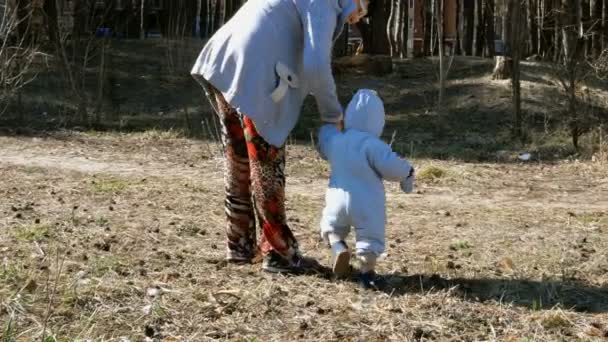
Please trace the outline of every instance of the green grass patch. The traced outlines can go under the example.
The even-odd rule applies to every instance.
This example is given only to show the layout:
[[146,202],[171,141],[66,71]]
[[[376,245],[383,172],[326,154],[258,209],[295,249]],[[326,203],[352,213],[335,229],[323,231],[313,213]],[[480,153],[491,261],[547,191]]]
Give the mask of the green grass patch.
[[571,327],[572,323],[564,314],[560,312],[554,313],[548,313],[542,318],[541,323],[545,329],[561,329]]
[[607,221],[608,217],[603,217],[602,213],[596,212],[591,212],[589,213],[583,213],[576,215],[576,219],[580,222],[584,224],[600,223],[603,221]]
[[50,237],[50,226],[47,224],[34,224],[32,225],[23,225],[16,228],[15,232],[15,236],[18,240],[25,241],[35,241],[39,242],[49,237]]
[[114,194],[122,192],[128,187],[129,183],[125,180],[114,178],[108,179],[97,179],[93,181],[92,186],[92,191],[96,193],[105,194]]
[[98,216],[95,221],[95,223],[99,226],[105,227],[106,226],[109,224],[109,219],[108,219],[104,216]]
[[16,341],[15,335],[16,335],[13,319],[14,318],[10,317],[9,318],[4,327],[3,328],[2,333],[0,336],[0,341],[5,342],[11,342]]
[[472,246],[468,241],[464,240],[460,240],[455,242],[450,245],[450,249],[454,251],[466,250],[472,248]]
[[448,175],[448,171],[442,168],[435,166],[430,166],[423,169],[419,172],[416,175],[416,180],[424,182],[431,182],[436,181],[445,177]]
[[92,273],[96,276],[102,276],[109,272],[120,270],[123,266],[120,259],[114,256],[100,256],[102,257],[95,258],[92,263]]
[[183,131],[178,129],[173,129],[163,130],[155,128],[154,129],[150,129],[138,134],[141,139],[147,141],[152,141],[173,140],[183,138],[185,135]]

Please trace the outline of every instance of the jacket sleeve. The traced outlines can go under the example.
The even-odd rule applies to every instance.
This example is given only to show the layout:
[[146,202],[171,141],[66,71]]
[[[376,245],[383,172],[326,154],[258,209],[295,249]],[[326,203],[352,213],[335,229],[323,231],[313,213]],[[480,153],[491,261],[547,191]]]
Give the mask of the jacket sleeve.
[[330,158],[329,153],[331,144],[333,139],[340,133],[335,125],[331,124],[326,124],[321,127],[319,133],[319,137],[318,148],[320,155],[324,160],[328,160]]
[[385,180],[399,182],[406,179],[410,174],[412,167],[408,161],[399,157],[396,153],[392,151],[391,147],[382,141],[375,139],[369,139],[367,143],[366,154],[371,167]]
[[328,0],[310,0],[309,6],[307,10],[301,13],[304,32],[303,65],[305,78],[311,92],[315,97],[322,121],[332,123],[339,122],[342,118],[342,107],[338,99],[335,82],[332,74],[331,61],[331,54],[333,42],[333,36],[337,23],[337,14],[335,8],[332,8],[332,1]]

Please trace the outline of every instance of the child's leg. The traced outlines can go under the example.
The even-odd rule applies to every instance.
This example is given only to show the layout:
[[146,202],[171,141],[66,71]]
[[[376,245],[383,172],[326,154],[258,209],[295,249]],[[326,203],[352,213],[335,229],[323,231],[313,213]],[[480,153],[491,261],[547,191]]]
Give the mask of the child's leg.
[[359,278],[360,286],[367,289],[372,288],[382,288],[384,285],[382,278],[377,276],[375,270],[377,259],[384,251],[385,247],[384,222],[377,222],[375,225],[368,221],[367,226],[356,228],[356,252],[359,269],[361,273]]
[[374,272],[376,264],[377,258],[380,255],[384,252],[385,247],[384,224],[371,225],[373,226],[356,228],[356,251],[357,257],[360,263],[361,272],[364,273]]
[[324,240],[329,243],[332,253],[332,269],[335,275],[339,277],[344,277],[350,273],[350,252],[344,240],[345,240],[350,230],[350,227],[344,218],[340,213],[340,210],[336,211],[335,208],[327,207],[324,210],[321,222],[321,235]]
[[331,245],[337,242],[345,240],[350,231],[350,223],[347,216],[346,209],[346,201],[344,198],[344,194],[339,191],[335,191],[335,189],[330,189],[326,194],[326,205],[323,211],[320,227],[321,229],[321,237]]

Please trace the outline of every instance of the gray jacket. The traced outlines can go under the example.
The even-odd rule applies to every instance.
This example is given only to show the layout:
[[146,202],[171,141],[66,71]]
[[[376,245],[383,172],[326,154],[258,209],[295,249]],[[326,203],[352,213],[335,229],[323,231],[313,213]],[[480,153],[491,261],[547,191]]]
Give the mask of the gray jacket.
[[298,121],[304,98],[309,94],[314,94],[323,122],[336,122],[341,119],[342,107],[338,100],[335,84],[331,69],[331,53],[333,41],[339,35],[347,18],[356,8],[354,0],[248,0],[228,22],[217,31],[202,50],[191,72],[196,79],[205,79],[220,91],[227,101],[240,112],[251,118],[262,137],[271,144],[278,147],[283,146],[289,134]]

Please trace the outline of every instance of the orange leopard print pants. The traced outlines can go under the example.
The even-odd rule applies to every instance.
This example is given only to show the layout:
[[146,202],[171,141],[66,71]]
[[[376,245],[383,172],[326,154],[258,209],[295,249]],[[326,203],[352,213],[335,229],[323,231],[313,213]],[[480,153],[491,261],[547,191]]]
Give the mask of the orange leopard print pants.
[[[250,262],[259,251],[263,256],[274,251],[288,259],[298,253],[298,244],[286,221],[285,196],[285,147],[277,148],[266,142],[258,133],[253,122],[245,115],[239,113],[226,101],[221,93],[207,82],[202,82],[212,105],[219,116],[222,129],[222,141],[225,153],[225,210],[227,221],[226,231],[227,237],[227,259],[231,261]],[[257,216],[261,230],[261,243],[256,249],[256,221],[254,211]]]

